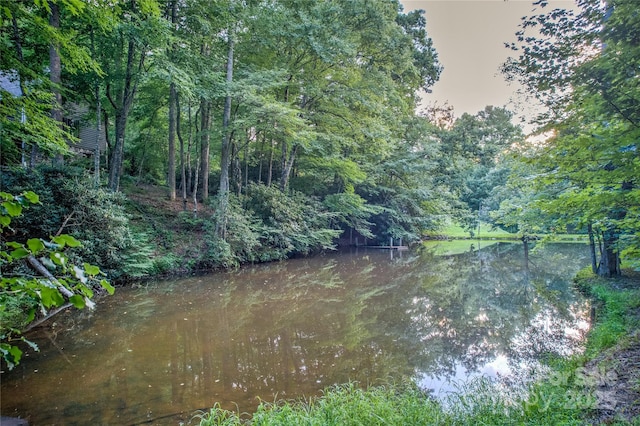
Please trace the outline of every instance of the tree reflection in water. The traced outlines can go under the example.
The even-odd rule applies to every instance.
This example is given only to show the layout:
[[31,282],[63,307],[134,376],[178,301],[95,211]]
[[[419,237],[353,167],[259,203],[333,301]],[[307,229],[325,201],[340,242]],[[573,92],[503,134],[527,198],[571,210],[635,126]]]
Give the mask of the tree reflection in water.
[[[243,268],[237,271],[156,283],[139,289],[121,289],[93,314],[81,313],[58,319],[54,330],[73,327],[73,331],[49,340],[43,328],[31,336],[43,349],[2,379],[2,414],[29,417],[33,423],[134,423],[154,419],[155,424],[189,418],[193,411],[219,404],[224,408],[250,413],[261,401],[315,395],[328,385],[353,381],[368,385],[411,376],[439,391],[449,389],[451,381],[482,373],[493,375],[530,364],[547,353],[563,354],[576,350],[587,326],[588,306],[571,291],[568,281],[588,261],[586,245],[549,245],[530,254],[530,269],[524,268],[522,244],[500,244],[454,256],[437,256],[428,250],[413,252],[355,251]],[[56,395],[56,404],[51,407],[51,395]]]

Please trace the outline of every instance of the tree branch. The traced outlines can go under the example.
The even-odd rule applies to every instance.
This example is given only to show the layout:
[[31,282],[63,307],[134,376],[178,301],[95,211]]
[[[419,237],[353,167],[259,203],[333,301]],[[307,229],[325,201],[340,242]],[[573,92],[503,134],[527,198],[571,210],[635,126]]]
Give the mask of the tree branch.
[[[29,255],[26,259],[30,266],[43,276],[49,280],[67,299],[75,295],[74,293],[65,287],[47,270],[45,266],[32,255]],[[85,297],[85,303],[88,308],[93,309],[95,306],[94,302]]]

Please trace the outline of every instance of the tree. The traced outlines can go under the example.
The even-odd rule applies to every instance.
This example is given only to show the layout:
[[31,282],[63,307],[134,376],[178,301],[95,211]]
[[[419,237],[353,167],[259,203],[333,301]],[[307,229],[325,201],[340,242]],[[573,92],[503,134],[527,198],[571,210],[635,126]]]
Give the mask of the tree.
[[[0,141],[3,153],[3,163],[6,159],[4,153],[13,152],[18,144],[21,164],[34,166],[36,159],[34,154],[39,151],[47,155],[64,154],[68,149],[67,142],[76,139],[62,123],[62,96],[63,88],[61,82],[62,69],[71,74],[87,71],[99,72],[99,67],[91,57],[88,49],[77,41],[77,33],[69,23],[88,11],[88,6],[79,0],[64,0],[45,2],[23,0],[17,1],[1,0],[0,5],[0,33],[3,41],[0,58],[0,76],[13,90],[2,89],[0,95]],[[31,159],[27,162],[27,152],[31,150]]]
[[[20,216],[24,208],[40,202],[37,194],[28,191],[16,196],[5,192],[0,192],[0,231],[2,231],[2,245],[0,249],[0,262],[3,272],[0,278],[0,299],[5,300],[9,293],[13,298],[22,296],[35,300],[38,310],[48,313],[49,309],[59,307],[67,302],[78,308],[93,307],[94,286],[105,290],[112,295],[115,290],[108,281],[101,278],[102,273],[98,267],[87,263],[80,267],[71,263],[65,251],[66,246],[71,248],[80,246],[80,242],[68,234],[59,234],[46,241],[39,238],[30,238],[24,243],[5,240],[6,232],[10,230],[12,219]],[[20,330],[2,325],[0,339],[0,353],[10,370],[21,361],[22,350],[12,343],[20,333]],[[14,270],[12,265],[24,261],[40,275],[35,276]],[[28,314],[28,323],[34,320],[37,311],[34,307]],[[38,348],[32,343],[20,338],[31,345],[34,349]],[[49,271],[55,271],[57,278]]]
[[226,70],[225,80],[227,84],[227,92],[224,101],[222,124],[222,137],[220,159],[219,201],[219,214],[220,219],[217,224],[218,231],[218,235],[224,239],[226,235],[227,221],[227,214],[229,190],[229,169],[231,161],[231,138],[232,138],[230,126],[232,101],[232,97],[230,91],[233,80],[234,58],[234,42],[235,32],[230,26],[227,36],[228,40]]
[[157,46],[161,37],[158,5],[155,0],[122,0],[115,5],[116,14],[119,19],[114,29],[108,33],[102,34],[99,40],[99,48],[102,53],[101,58],[102,69],[106,72],[106,94],[115,116],[115,138],[109,165],[108,188],[113,191],[118,191],[123,170],[124,150],[127,121],[141,81],[146,71],[147,62],[152,49]]
[[[169,126],[168,133],[168,159],[167,182],[169,189],[169,200],[176,200],[176,170],[175,163],[176,155],[175,150],[177,130],[177,119],[178,95],[175,81],[171,81],[169,87],[169,109],[168,114]],[[169,10],[167,14],[169,15],[172,29],[174,31],[177,24],[177,18],[178,0],[173,0],[169,5]],[[169,56],[176,48],[175,43],[170,48]]]
[[[538,166],[537,180],[540,185],[554,184],[562,188],[555,197],[543,204],[561,217],[569,210],[577,219],[577,224],[597,233],[601,256],[595,272],[606,277],[621,274],[619,254],[624,251],[636,260],[639,250],[637,203],[638,197],[638,172],[637,139],[640,134],[638,110],[640,91],[636,83],[639,63],[637,52],[640,41],[637,28],[640,23],[635,2],[627,0],[598,1],[581,0],[578,12],[555,10],[524,20],[519,34],[520,46],[511,46],[522,53],[505,64],[504,71],[511,78],[518,79],[549,108],[539,119],[542,129],[555,129],[556,135],[537,150],[537,155],[530,160]],[[528,28],[539,29],[543,37],[525,34]],[[623,233],[634,237],[625,246],[620,238]]]

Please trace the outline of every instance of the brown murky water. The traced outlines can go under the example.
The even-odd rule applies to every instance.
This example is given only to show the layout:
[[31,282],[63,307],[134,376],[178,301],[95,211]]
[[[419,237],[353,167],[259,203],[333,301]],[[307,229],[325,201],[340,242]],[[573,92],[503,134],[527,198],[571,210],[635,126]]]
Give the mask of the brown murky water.
[[132,289],[119,288],[114,296],[103,299],[94,312],[70,312],[54,317],[54,322],[28,335],[42,350],[31,354],[15,370],[2,372],[1,415],[26,417],[32,425],[177,424],[191,420],[196,410],[205,410],[216,404],[240,412],[252,413],[260,400],[269,402],[315,395],[328,385],[356,380],[364,386],[409,377],[436,394],[450,390],[452,383],[478,374],[507,374],[547,352],[566,353],[576,350],[588,325],[588,305],[570,289],[569,280],[587,261],[587,246],[571,244],[551,245],[531,255],[530,269],[524,268],[522,245],[500,243],[480,250],[453,256],[436,256],[430,251],[395,253],[373,250],[344,252],[249,267],[236,271],[159,282]]

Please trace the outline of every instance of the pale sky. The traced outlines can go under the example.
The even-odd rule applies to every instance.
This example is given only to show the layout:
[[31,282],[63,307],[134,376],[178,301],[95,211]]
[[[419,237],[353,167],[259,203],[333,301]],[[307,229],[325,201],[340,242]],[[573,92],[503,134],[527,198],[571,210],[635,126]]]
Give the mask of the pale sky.
[[517,114],[524,114],[526,106],[510,104],[510,100],[519,101],[515,97],[516,85],[507,83],[499,70],[502,63],[511,55],[518,54],[504,47],[505,42],[509,43],[517,41],[515,35],[522,16],[546,12],[555,8],[571,8],[575,3],[571,0],[552,0],[548,6],[542,10],[539,6],[533,14],[533,0],[400,0],[405,12],[417,9],[424,9],[427,22],[427,33],[432,38],[440,63],[444,67],[440,79],[433,87],[433,93],[424,96],[424,105],[438,104],[442,105],[446,102],[454,107],[455,117],[459,117],[464,113],[475,114],[487,105],[506,106]]

